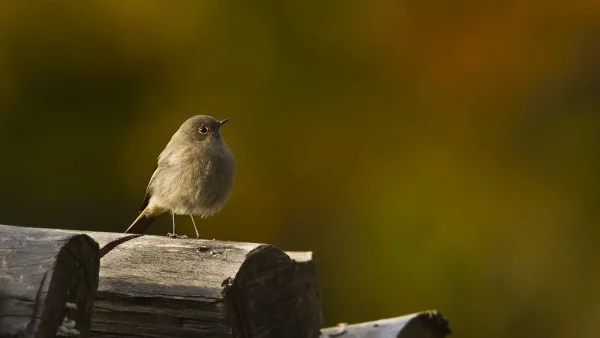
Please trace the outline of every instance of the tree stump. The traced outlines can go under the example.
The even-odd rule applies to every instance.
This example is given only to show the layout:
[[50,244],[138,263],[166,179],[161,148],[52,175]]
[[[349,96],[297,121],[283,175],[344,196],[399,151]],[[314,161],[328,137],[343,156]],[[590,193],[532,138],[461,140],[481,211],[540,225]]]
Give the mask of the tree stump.
[[94,301],[98,284],[99,258],[99,248],[97,243],[88,236],[74,233],[44,229],[37,229],[0,225],[0,337],[49,337],[75,335],[86,338],[89,334]]
[[92,337],[138,337],[142,335],[157,337],[319,337],[321,323],[320,294],[310,254],[306,253],[292,254],[297,260],[273,246],[248,243],[239,243],[191,239],[175,239],[159,236],[141,236],[94,232],[88,234],[103,246],[116,240],[120,243],[102,257],[99,284],[92,326]]

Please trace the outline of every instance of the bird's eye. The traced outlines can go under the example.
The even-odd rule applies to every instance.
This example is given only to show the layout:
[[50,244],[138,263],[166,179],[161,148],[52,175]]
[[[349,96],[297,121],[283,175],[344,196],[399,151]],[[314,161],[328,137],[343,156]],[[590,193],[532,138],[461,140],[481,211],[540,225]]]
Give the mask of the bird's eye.
[[207,134],[209,130],[207,126],[203,126],[199,128],[199,132],[202,134]]

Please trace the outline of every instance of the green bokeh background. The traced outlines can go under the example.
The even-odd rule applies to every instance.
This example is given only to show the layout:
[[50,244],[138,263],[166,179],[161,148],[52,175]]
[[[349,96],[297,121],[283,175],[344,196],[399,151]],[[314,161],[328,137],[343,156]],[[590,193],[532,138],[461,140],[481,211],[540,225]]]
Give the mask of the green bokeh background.
[[[285,2],[112,0],[108,1],[0,1],[0,224],[108,231],[122,231],[135,217],[158,154],[181,123],[196,112],[233,119],[222,131],[236,158],[238,169],[233,195],[222,213],[198,223],[204,236],[221,239],[271,243],[287,250],[314,250],[323,291],[325,324],[373,320],[433,308],[440,309],[449,319],[457,337],[599,337],[600,312],[600,6],[598,1],[507,1],[499,3],[472,1],[317,1]],[[152,231],[161,235],[169,231],[170,217],[162,217]],[[193,233],[189,219],[179,218],[182,230]]]

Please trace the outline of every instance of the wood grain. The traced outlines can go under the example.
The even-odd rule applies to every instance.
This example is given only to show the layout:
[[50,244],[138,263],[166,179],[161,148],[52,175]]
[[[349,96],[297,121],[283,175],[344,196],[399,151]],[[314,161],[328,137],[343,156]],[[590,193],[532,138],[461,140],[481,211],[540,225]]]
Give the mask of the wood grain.
[[440,312],[434,310],[430,311],[425,311],[399,317],[349,325],[344,323],[340,324],[336,327],[328,328],[322,330],[322,338],[444,338],[451,333],[448,322]]
[[[92,328],[92,337],[135,337],[144,332],[153,337],[277,337],[284,333],[284,337],[318,337],[321,322],[320,311],[320,296],[316,274],[307,273],[313,261],[306,260],[307,254],[296,254],[302,261],[297,262],[274,246],[251,243],[239,243],[192,239],[175,239],[159,236],[142,236],[122,242],[101,259],[100,280]],[[91,236],[102,246],[129,235],[110,233],[89,232]]]

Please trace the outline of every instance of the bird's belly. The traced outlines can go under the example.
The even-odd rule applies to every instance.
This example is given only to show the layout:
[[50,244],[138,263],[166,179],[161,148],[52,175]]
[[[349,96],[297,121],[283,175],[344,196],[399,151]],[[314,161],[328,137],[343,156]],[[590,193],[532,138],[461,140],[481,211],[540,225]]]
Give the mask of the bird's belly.
[[233,174],[227,175],[213,166],[209,166],[204,171],[182,173],[168,185],[172,186],[171,193],[162,198],[165,208],[178,215],[190,215],[206,217],[210,216],[218,212],[224,205],[232,188]]

